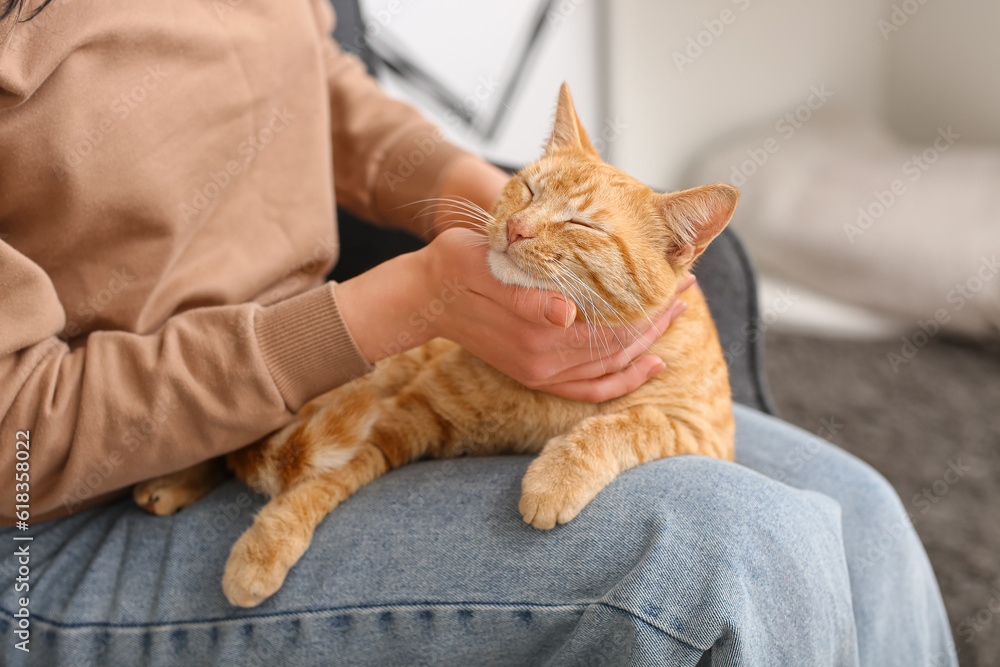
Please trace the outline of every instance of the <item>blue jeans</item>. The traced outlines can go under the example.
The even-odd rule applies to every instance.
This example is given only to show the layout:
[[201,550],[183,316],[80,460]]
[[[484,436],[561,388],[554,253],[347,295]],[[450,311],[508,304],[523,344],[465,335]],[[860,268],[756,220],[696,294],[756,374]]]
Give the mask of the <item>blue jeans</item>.
[[[233,480],[196,505],[168,518],[148,516],[127,500],[30,528],[33,542],[13,542],[14,530],[0,531],[4,551],[0,627],[6,664],[63,665],[449,665],[695,665],[710,650],[713,665],[957,665],[951,635],[934,574],[896,494],[882,477],[856,458],[795,427],[742,407],[736,407],[738,465],[693,455],[652,462],[622,474],[570,523],[544,532],[524,524],[517,510],[521,479],[530,459],[515,457],[422,462],[396,470],[359,491],[321,523],[311,546],[278,593],[255,609],[232,608],[222,595],[221,578],[230,547],[251,521],[263,500]],[[17,649],[16,559],[10,556],[17,544],[30,544],[30,654]]]

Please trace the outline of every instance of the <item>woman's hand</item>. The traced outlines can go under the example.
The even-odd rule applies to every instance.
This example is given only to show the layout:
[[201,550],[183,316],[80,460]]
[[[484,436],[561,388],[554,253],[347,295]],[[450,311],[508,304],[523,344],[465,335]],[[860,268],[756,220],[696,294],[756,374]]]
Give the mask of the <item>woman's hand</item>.
[[[427,254],[430,291],[427,312],[439,311],[428,327],[430,334],[450,339],[527,387],[544,391],[569,399],[599,403],[627,394],[664,369],[663,360],[645,351],[687,307],[676,300],[666,310],[635,326],[593,327],[575,320],[576,307],[557,292],[512,287],[498,282],[488,270],[486,242],[481,235],[465,229],[451,229],[442,233],[422,252]],[[691,275],[681,287],[681,292],[695,283]]]

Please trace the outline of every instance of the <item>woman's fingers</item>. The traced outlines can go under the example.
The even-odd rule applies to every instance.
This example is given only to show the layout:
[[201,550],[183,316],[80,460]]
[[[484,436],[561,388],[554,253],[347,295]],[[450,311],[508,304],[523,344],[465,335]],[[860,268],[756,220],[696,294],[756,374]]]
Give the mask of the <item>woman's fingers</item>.
[[[592,345],[588,350],[587,343],[574,343],[575,352],[586,356],[582,362],[568,368],[549,379],[547,383],[558,383],[595,378],[623,369],[645,354],[654,342],[659,339],[674,320],[686,311],[687,305],[678,301],[655,319],[652,324],[626,347],[610,355],[606,354],[603,340],[596,348]],[[569,361],[568,354],[564,354],[565,360]]]
[[[546,385],[557,387],[564,391],[579,392],[586,386],[586,381],[596,378],[609,377],[626,370],[648,351],[651,345],[662,336],[670,325],[687,310],[687,304],[676,297],[671,305],[642,330],[638,331],[632,326],[614,328],[589,326],[578,323],[573,331],[574,337],[560,347],[564,370],[546,381]],[[678,287],[678,295],[696,285],[696,277],[689,272]],[[615,386],[613,382],[606,382],[603,387]],[[577,364],[572,364],[573,360],[578,360]]]
[[627,394],[637,389],[645,382],[665,369],[665,363],[656,355],[645,355],[622,370],[592,379],[576,380],[556,383],[540,387],[537,389],[571,400],[594,403],[604,402]]
[[677,294],[679,295],[688,289],[696,284],[696,279],[695,275],[690,272],[687,272],[684,278],[678,287]]
[[521,318],[533,323],[563,329],[572,325],[576,316],[576,305],[556,292],[512,286],[504,286],[501,303]]

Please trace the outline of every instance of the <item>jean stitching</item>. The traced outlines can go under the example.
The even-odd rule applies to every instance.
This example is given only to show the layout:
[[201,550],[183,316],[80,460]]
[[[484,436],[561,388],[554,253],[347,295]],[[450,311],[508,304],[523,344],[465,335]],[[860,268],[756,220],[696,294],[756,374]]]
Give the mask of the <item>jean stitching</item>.
[[[500,603],[478,602],[405,602],[335,607],[312,610],[296,610],[253,616],[224,617],[160,623],[67,623],[50,619],[33,612],[31,620],[60,629],[120,629],[124,630],[167,629],[207,625],[232,624],[241,624],[249,622],[280,620],[284,618],[322,616],[362,611],[388,610],[395,609],[449,608],[519,609],[530,608],[560,610],[584,610],[595,603],[577,603],[551,604],[528,602],[506,602]],[[16,620],[12,613],[5,608],[0,607],[0,614],[12,621]]]

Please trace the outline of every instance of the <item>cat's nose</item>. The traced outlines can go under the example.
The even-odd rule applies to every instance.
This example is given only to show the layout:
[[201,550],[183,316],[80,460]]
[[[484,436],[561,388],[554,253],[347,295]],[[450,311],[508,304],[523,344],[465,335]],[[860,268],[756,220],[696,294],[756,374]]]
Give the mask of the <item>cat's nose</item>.
[[509,218],[507,224],[508,246],[517,241],[532,238],[533,234],[520,218]]

